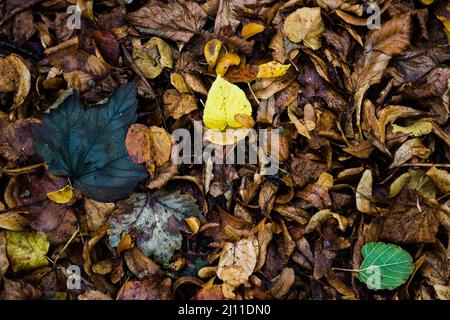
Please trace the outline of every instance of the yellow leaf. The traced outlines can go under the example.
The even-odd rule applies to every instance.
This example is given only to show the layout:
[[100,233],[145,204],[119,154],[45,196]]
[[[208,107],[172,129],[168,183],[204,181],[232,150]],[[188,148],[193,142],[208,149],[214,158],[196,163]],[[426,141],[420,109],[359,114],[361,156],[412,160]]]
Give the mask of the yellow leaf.
[[241,34],[244,39],[247,39],[265,30],[265,28],[263,25],[256,23],[248,23],[243,26]]
[[437,15],[437,17],[444,25],[444,31],[446,34],[448,42],[449,45],[450,43],[450,19],[446,19],[444,16],[441,16]]
[[153,79],[160,75],[164,68],[164,67],[171,68],[173,67],[173,63],[172,50],[170,46],[165,42],[161,39],[157,37],[152,37],[145,45],[141,45],[139,40],[133,42],[133,57],[135,62],[138,67],[142,72],[146,78]]
[[433,166],[433,167],[428,170],[426,174],[428,176],[432,179],[437,188],[445,195],[449,194],[450,192],[450,175],[447,171],[439,169]]
[[323,172],[319,177],[319,178],[315,184],[316,184],[325,188],[329,189],[333,186],[334,182],[333,176],[326,172]]
[[205,44],[204,51],[204,55],[208,64],[210,67],[214,67],[216,64],[220,51],[222,47],[222,43],[220,40],[216,39],[212,39]]
[[7,246],[6,247],[9,260],[13,271],[17,272],[30,270],[49,265],[46,257],[49,247],[46,234],[42,232],[6,231]]
[[272,61],[267,63],[259,65],[257,76],[257,78],[269,78],[278,77],[284,75],[289,68],[291,64],[284,65],[279,63],[275,61]]
[[188,86],[181,73],[179,73],[175,72],[171,74],[170,79],[172,85],[177,89],[179,93],[189,93],[190,91]]
[[407,134],[414,137],[418,137],[429,133],[432,132],[433,128],[432,124],[430,122],[426,121],[419,121],[410,126],[406,127],[404,127],[394,124],[392,125],[393,129],[393,133],[397,133],[399,132]]
[[229,67],[235,65],[239,65],[241,60],[239,56],[237,54],[233,53],[227,53],[220,57],[215,68],[217,75],[223,76],[227,71]]
[[72,200],[73,196],[73,189],[70,185],[66,185],[65,187],[56,191],[51,192],[47,193],[47,197],[54,202],[60,204],[65,204]]
[[186,223],[187,223],[193,234],[195,234],[199,231],[201,224],[199,219],[195,217],[189,217],[184,219]]
[[400,193],[404,186],[407,184],[411,177],[412,176],[410,172],[407,172],[401,175],[393,181],[389,189],[389,198],[395,197],[398,193]]
[[433,3],[435,1],[433,0],[420,0],[421,3],[425,5],[429,5]]
[[203,120],[206,126],[211,129],[222,130],[228,127],[233,128],[239,128],[243,126],[235,119],[236,115],[241,114],[251,116],[252,112],[252,107],[245,94],[239,87],[227,81],[219,75],[213,83],[208,93],[203,116]]
[[320,7],[308,8],[310,7],[305,7],[298,9],[289,15],[286,19],[283,26],[283,31],[290,41],[297,43],[302,42],[308,47],[315,50],[321,47],[320,38],[325,29],[323,21],[321,17],[321,11]]

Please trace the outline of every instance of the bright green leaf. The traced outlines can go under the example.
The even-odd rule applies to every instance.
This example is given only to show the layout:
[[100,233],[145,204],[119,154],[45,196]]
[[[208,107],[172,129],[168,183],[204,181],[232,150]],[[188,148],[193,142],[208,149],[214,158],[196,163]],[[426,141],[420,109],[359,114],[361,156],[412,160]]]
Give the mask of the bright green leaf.
[[369,288],[375,290],[381,290],[385,289],[392,290],[405,283],[414,270],[414,265],[413,260],[410,254],[399,246],[395,244],[379,242],[372,242],[364,245],[361,252],[364,259],[359,269],[357,277],[360,281],[366,283]]

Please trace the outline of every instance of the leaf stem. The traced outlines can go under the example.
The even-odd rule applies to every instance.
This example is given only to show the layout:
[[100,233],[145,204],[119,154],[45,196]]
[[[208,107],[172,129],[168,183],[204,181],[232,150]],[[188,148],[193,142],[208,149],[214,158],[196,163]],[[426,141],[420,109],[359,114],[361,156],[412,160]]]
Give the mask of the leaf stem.
[[356,269],[351,269],[341,268],[337,268],[333,267],[332,270],[342,271],[349,272],[360,272],[360,270]]

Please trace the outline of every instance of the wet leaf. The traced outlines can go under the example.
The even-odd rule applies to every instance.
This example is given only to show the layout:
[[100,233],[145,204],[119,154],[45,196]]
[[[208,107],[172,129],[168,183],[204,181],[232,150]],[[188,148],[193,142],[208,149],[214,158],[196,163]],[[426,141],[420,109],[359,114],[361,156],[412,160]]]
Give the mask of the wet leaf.
[[46,234],[42,232],[32,232],[10,231],[6,231],[7,248],[7,254],[13,271],[16,272],[35,269],[44,266],[48,266],[48,260],[46,259],[46,255],[49,249],[49,245]]
[[151,195],[141,194],[140,193],[134,194],[128,199],[124,201],[125,205],[131,206],[131,209],[126,211],[122,214],[116,214],[110,217],[109,224],[111,228],[109,236],[109,242],[112,247],[117,247],[120,241],[122,234],[129,234],[135,239],[137,247],[147,256],[151,257],[157,262],[167,265],[175,251],[181,248],[182,238],[180,231],[182,227],[181,223],[183,219],[190,217],[200,217],[200,212],[193,198],[188,195],[183,195],[176,192],[170,193],[164,190],[160,190]]
[[129,157],[125,147],[125,138],[127,127],[135,121],[136,92],[134,86],[130,85],[119,88],[106,104],[93,107],[86,110],[82,108],[79,96],[75,94],[66,99],[58,108],[49,114],[44,115],[42,125],[34,125],[32,129],[35,147],[42,158],[48,163],[49,169],[53,174],[69,176],[73,179],[73,185],[85,195],[95,200],[107,202],[123,198],[130,194],[138,181],[146,177],[145,168],[134,164]]
[[362,249],[362,254],[364,259],[359,269],[357,277],[361,281],[367,284],[370,289],[377,290],[381,290],[385,289],[392,290],[405,283],[408,278],[414,270],[414,266],[412,258],[408,252],[404,250],[399,246],[394,244],[379,242],[366,243]]

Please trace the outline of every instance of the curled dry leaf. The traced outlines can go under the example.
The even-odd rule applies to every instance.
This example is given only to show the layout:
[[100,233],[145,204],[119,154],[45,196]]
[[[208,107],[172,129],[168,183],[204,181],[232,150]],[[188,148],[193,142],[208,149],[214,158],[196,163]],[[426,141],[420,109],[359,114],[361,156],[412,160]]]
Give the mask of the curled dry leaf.
[[192,36],[200,30],[206,22],[207,16],[203,9],[194,1],[178,0],[172,1],[167,4],[156,0],[150,0],[147,4],[136,11],[128,14],[127,19],[130,23],[142,31],[151,34],[157,34],[174,41],[178,41],[184,43],[188,42]]
[[220,40],[216,39],[212,39],[205,44],[204,49],[204,55],[207,62],[210,67],[214,67],[219,57],[220,51],[222,47],[222,43]]
[[0,87],[1,91],[9,92],[10,91],[14,91],[14,105],[17,107],[21,106],[27,97],[31,87],[31,76],[30,72],[20,56],[16,54],[12,54],[0,60],[0,73],[3,79],[1,80]]
[[308,8],[310,7],[305,7],[296,10],[285,19],[283,27],[284,34],[288,37],[289,40],[295,43],[303,42],[306,46],[314,50],[319,49],[321,46],[320,39],[325,29],[321,15],[321,11],[320,7]]
[[224,283],[222,289],[223,294],[227,298],[233,298],[236,296],[233,292],[235,288],[245,283],[253,272],[256,266],[259,249],[258,241],[252,235],[251,237],[239,240],[235,244],[227,242],[224,247],[219,262],[219,267],[217,271],[217,275]]
[[149,128],[140,124],[134,124],[129,128],[125,142],[126,147],[129,154],[134,163],[145,163],[150,173],[153,175],[157,167],[161,167],[170,160],[171,152],[171,139],[168,133],[163,128],[152,126]]
[[179,94],[180,90],[169,89],[164,93],[163,98],[163,102],[167,110],[168,115],[175,119],[179,119],[184,115],[188,114],[193,111],[198,109],[197,103],[197,99],[193,95],[186,93],[180,93]]
[[366,169],[363,174],[360,180],[356,189],[356,206],[359,211],[365,213],[369,214],[373,214],[377,212],[377,210],[372,200],[372,196],[373,180],[372,173],[370,169]]
[[390,168],[397,167],[403,164],[409,160],[413,157],[418,157],[423,159],[427,159],[429,157],[431,150],[424,146],[423,142],[418,138],[414,138],[407,141],[400,146],[395,152],[393,161]]
[[140,44],[140,41],[135,41],[133,44],[133,59],[137,66],[142,72],[146,78],[153,79],[160,75],[164,68],[173,68],[172,48],[165,42],[161,39],[157,37],[153,37],[143,45]]

